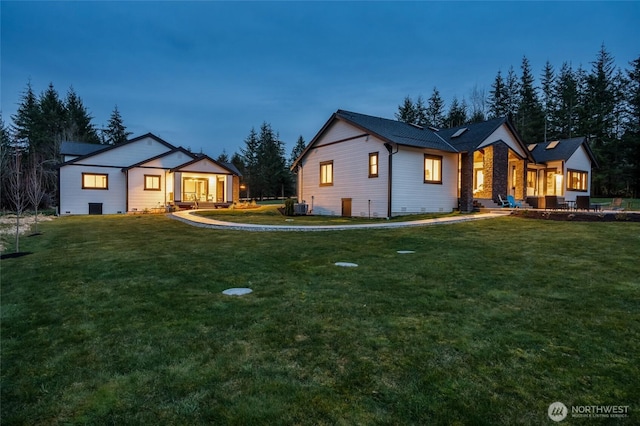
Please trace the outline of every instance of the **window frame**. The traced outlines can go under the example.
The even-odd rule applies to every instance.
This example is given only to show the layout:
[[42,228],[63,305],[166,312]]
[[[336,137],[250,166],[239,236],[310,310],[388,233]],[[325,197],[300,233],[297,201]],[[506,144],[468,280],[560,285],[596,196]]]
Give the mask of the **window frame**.
[[[144,190],[147,191],[161,191],[161,175],[158,175],[144,174]],[[158,187],[156,188],[147,186],[148,181],[146,180],[149,178],[157,178],[158,182]]]
[[[319,180],[319,186],[333,186],[334,178],[333,180],[334,175],[333,171],[333,160],[329,160],[331,161],[324,161],[319,163],[319,175],[320,173]],[[326,172],[323,173],[323,169],[326,169],[327,166],[330,166],[330,181],[323,181],[323,177],[326,177]]]
[[[370,154],[369,152],[368,174],[368,178],[375,178],[379,177],[379,152],[371,152]],[[375,157],[375,163],[372,163],[372,159],[374,159]],[[375,168],[375,174],[373,171],[374,166]]]
[[[567,169],[567,184],[566,190],[570,191],[583,192],[588,192],[589,184],[589,172],[581,170],[573,169]],[[572,174],[578,174],[578,179],[579,187],[572,187]]]
[[[442,173],[443,157],[441,156],[430,154],[424,154],[423,165],[423,178],[425,184],[442,184]],[[427,160],[435,161],[439,164],[438,173],[437,179],[427,179]]]
[[[85,190],[107,190],[109,189],[108,182],[109,181],[108,177],[109,175],[105,173],[104,173],[81,172],[82,178],[82,189]],[[104,187],[100,186],[86,186],[85,183],[85,179],[87,176],[102,177],[104,177],[105,186]]]

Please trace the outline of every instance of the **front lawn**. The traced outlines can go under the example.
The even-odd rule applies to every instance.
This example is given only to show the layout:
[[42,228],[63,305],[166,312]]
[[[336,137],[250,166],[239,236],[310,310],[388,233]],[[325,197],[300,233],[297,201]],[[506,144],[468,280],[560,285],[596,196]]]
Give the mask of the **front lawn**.
[[[1,424],[268,424],[553,424],[546,414],[550,403],[561,400],[566,406],[607,405],[630,406],[626,424],[640,423],[640,269],[640,223],[592,223],[525,220],[511,217],[420,228],[332,231],[317,233],[257,233],[196,228],[160,215],[65,217],[41,224],[42,235],[21,240],[21,249],[33,254],[1,261]],[[254,293],[242,297],[221,295],[229,287],[251,287]],[[569,418],[560,424],[599,424],[601,419]],[[357,263],[357,268],[337,268],[338,261]],[[413,254],[398,254],[397,250],[413,250]]]

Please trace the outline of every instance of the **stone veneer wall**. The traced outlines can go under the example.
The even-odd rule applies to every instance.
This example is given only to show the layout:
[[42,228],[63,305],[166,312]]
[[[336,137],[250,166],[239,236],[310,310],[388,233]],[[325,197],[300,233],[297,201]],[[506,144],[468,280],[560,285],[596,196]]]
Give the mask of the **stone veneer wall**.
[[461,212],[469,212],[473,211],[473,174],[474,170],[473,157],[473,153],[461,153],[461,178],[460,193],[459,206]]
[[491,164],[486,166],[488,175],[492,176],[491,188],[492,186],[492,199],[498,200],[498,195],[506,196],[509,192],[508,187],[509,160],[508,157],[509,149],[506,144],[499,142],[492,145],[492,152],[493,152]]

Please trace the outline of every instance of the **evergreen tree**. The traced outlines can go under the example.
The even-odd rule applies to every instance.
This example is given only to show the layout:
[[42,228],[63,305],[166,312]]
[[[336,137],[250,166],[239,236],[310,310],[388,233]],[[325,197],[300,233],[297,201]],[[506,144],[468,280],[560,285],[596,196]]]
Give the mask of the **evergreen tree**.
[[534,79],[528,59],[523,57],[521,68],[522,72],[520,80],[520,90],[519,94],[520,102],[517,115],[516,126],[522,138],[525,143],[533,143],[538,142],[544,139],[544,118],[541,104],[538,98],[536,87],[534,85]]
[[509,113],[508,108],[505,84],[501,74],[501,71],[499,70],[493,83],[492,84],[488,99],[488,118],[496,118],[505,116]]
[[278,134],[273,131],[270,124],[264,123],[261,127],[259,138],[259,143],[257,152],[258,160],[258,170],[260,197],[276,197],[289,192],[290,176],[286,167],[286,162],[284,152],[284,145],[279,139]]
[[432,94],[428,101],[428,104],[426,108],[426,115],[427,121],[429,125],[438,128],[444,127],[445,120],[444,111],[445,106],[439,92],[435,86],[432,93]]
[[506,114],[515,116],[518,111],[518,107],[520,103],[520,85],[518,81],[518,78],[512,65],[511,66],[506,77],[504,90],[505,98]]
[[126,142],[131,132],[127,132],[126,127],[124,126],[122,118],[118,109],[117,104],[113,110],[110,117],[106,130],[104,132],[104,143],[112,145],[120,144]]
[[37,140],[39,139],[38,128],[40,121],[40,111],[38,101],[32,88],[30,80],[26,89],[23,93],[16,114],[12,116],[13,126],[13,130],[17,143],[24,145],[26,147],[35,146]]
[[81,99],[71,86],[67,94],[65,105],[66,113],[66,123],[64,131],[64,139],[88,143],[100,143],[100,139],[95,128],[91,122],[92,118],[86,109]]
[[555,83],[555,72],[551,64],[548,60],[545,65],[541,79],[542,103],[542,108],[544,117],[545,133],[545,140],[555,138],[558,132],[557,132],[554,119],[556,114],[556,101],[554,89]]
[[224,148],[220,155],[215,159],[218,161],[224,163],[229,163],[229,157]]
[[550,120],[556,133],[554,137],[561,138],[570,138],[575,134],[576,124],[578,121],[578,85],[573,71],[570,65],[565,62],[562,66],[558,75],[554,83],[553,92],[556,108]]
[[456,127],[467,123],[467,118],[466,103],[463,98],[462,104],[458,101],[457,97],[454,96],[449,109],[446,120],[446,127]]
[[59,153],[59,145],[64,137],[64,133],[67,117],[65,107],[52,83],[50,83],[47,89],[40,96],[39,101],[40,117],[39,126],[40,134],[30,152],[35,151],[42,155],[43,159],[52,160],[57,158]]
[[291,152],[289,160],[289,166],[293,165],[293,164],[298,157],[302,154],[306,147],[306,143],[301,134],[298,139]]
[[480,89],[476,83],[470,94],[470,98],[472,109],[470,120],[471,123],[476,123],[480,122],[485,121],[486,117],[485,113],[486,107],[486,97],[484,88]]
[[625,130],[622,140],[621,147],[623,151],[623,155],[626,162],[625,167],[626,171],[625,176],[627,180],[627,195],[637,198],[640,196],[640,57],[631,62],[631,69],[627,70],[626,90],[627,118],[625,125]]
[[6,183],[8,182],[8,177],[9,163],[13,150],[11,142],[11,137],[9,128],[5,124],[2,116],[2,112],[0,110],[0,206],[8,206],[9,201],[6,195],[7,193]]
[[403,122],[412,124],[416,124],[417,119],[417,115],[416,108],[412,100],[409,96],[406,96],[402,104],[398,106],[398,111],[395,115],[396,119]]
[[255,128],[252,128],[248,136],[244,141],[245,145],[241,150],[242,163],[244,167],[244,180],[247,186],[247,198],[251,198],[252,194],[259,194],[260,192],[258,170],[258,151],[260,143]]
[[419,95],[416,102],[414,106],[415,112],[415,118],[413,124],[421,126],[428,126],[429,122],[427,108],[424,103],[424,101],[421,95]]

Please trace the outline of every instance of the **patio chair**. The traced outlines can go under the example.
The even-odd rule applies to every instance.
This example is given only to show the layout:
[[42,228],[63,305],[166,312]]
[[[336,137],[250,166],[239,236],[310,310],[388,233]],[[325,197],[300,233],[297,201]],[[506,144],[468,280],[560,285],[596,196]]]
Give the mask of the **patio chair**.
[[586,210],[588,211],[593,208],[595,211],[595,206],[590,205],[590,196],[576,196],[576,201],[575,206],[576,210]]
[[520,201],[516,201],[514,197],[515,196],[509,195],[507,197],[508,203],[510,208],[521,208],[522,206],[522,202]]
[[556,195],[551,196],[547,195],[546,197],[545,195],[545,209],[554,209],[554,210],[558,209],[558,199]]
[[624,210],[624,208],[622,205],[622,198],[614,198],[611,203],[608,207],[612,210]]
[[510,207],[509,202],[508,200],[504,200],[500,194],[498,194],[498,198],[499,200],[498,204],[500,204],[500,207]]

